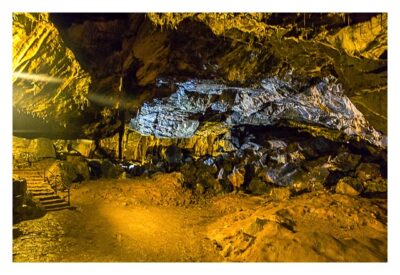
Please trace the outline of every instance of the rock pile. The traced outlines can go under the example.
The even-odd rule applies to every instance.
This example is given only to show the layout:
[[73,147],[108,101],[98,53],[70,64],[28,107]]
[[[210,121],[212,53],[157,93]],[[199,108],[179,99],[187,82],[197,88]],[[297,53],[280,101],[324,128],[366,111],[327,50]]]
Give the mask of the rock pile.
[[263,126],[278,125],[282,124],[309,132],[314,135],[323,136],[332,140],[362,140],[380,148],[386,148],[386,138],[371,127],[363,115],[344,94],[341,86],[334,77],[328,77],[321,79],[314,84],[307,83],[295,84],[275,77],[263,80],[256,89],[232,87],[214,83],[209,81],[192,80],[182,83],[176,83],[178,90],[168,98],[156,99],[151,103],[143,105],[136,117],[131,120],[132,128],[144,135],[153,135],[157,137],[174,138],[187,138],[193,136],[202,121],[217,119],[231,127],[244,125]]

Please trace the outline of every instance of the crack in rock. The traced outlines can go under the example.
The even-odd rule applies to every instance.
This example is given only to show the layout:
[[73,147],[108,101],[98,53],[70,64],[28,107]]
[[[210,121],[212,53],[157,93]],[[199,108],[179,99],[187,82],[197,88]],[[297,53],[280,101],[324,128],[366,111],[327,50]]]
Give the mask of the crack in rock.
[[349,140],[364,141],[379,148],[386,148],[387,144],[386,137],[372,127],[362,114],[344,94],[341,84],[333,77],[326,77],[311,85],[307,84],[294,86],[290,83],[274,77],[265,79],[261,82],[259,88],[252,88],[230,87],[207,80],[198,80],[194,79],[181,83],[177,83],[177,91],[168,98],[155,99],[150,103],[145,103],[138,112],[137,116],[131,119],[131,128],[144,135],[152,135],[163,138],[188,138],[194,135],[200,124],[205,121],[219,120],[229,127],[245,125],[264,126],[284,125],[300,129],[317,136],[323,136],[332,140],[348,141]]

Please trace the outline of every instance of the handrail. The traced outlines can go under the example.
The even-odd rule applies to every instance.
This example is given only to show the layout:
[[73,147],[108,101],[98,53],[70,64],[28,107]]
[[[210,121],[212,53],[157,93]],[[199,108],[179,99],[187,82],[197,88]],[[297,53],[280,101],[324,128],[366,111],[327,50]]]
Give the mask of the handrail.
[[[36,167],[37,173],[42,179],[43,177],[43,181],[50,185],[51,189],[54,190],[55,194],[58,194],[58,187],[59,183],[62,186],[63,190],[66,190],[68,194],[67,195],[68,200],[67,202],[69,207],[71,204],[71,198],[70,200],[71,194],[71,186],[64,183],[61,176],[56,174],[45,168],[43,168],[43,174],[41,174],[41,170],[40,167]],[[25,167],[26,162],[27,163],[28,163],[30,167],[34,161],[34,158],[32,154],[28,152],[21,152],[20,154],[20,158],[17,159],[25,161],[23,163]],[[22,166],[20,162],[15,161],[14,154],[13,157],[13,165],[17,166],[14,168],[19,168]],[[54,178],[51,181],[51,177],[47,176],[46,177],[46,172],[52,174],[50,175]]]
[[[68,202],[68,206],[70,206],[70,186],[64,184],[60,175],[56,175],[50,171],[48,170],[47,172],[51,174],[52,175],[54,179],[53,181],[54,183],[52,184],[49,177],[45,176],[46,173],[46,169],[44,169],[44,179],[51,187],[54,191],[56,195],[58,191],[58,183],[61,183],[63,190],[66,189],[68,194],[67,197],[68,199],[67,204]],[[60,180],[57,180],[58,179]]]

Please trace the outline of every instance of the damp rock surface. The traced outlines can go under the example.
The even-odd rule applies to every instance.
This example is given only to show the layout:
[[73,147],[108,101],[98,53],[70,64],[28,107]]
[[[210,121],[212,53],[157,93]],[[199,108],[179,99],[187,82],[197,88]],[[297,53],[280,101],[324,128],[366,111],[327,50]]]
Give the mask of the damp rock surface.
[[[17,262],[210,262],[233,261],[383,262],[387,261],[387,23],[387,14],[302,13],[284,14],[260,13],[215,13],[83,14],[13,13],[13,135],[34,140],[14,138],[13,151],[14,179],[13,260]],[[71,209],[48,213],[29,200],[29,192],[36,193],[40,203],[50,205],[55,201],[51,188],[55,191],[66,188],[71,191]]]
[[[300,13],[286,14],[260,13],[213,13],[127,14],[13,13],[13,95],[13,113],[16,118],[14,133],[22,137],[75,138],[99,138],[110,137],[117,132],[122,121],[135,116],[139,107],[155,98],[159,99],[169,96],[176,91],[176,85],[163,80],[172,78],[174,83],[183,83],[190,79],[217,80],[204,89],[211,93],[226,87],[244,87],[251,90],[265,79],[275,77],[295,85],[303,83],[313,84],[315,79],[334,76],[343,84],[344,93],[376,129],[386,134],[387,112],[387,14]],[[198,127],[198,118],[187,117],[186,112],[175,112],[183,123],[176,123],[173,129],[179,129],[181,135],[188,135]],[[215,101],[210,108],[215,111],[222,112],[227,109],[227,102]],[[163,124],[158,131],[159,136],[171,135],[168,124]],[[248,105],[248,94],[238,95],[244,105]],[[146,117],[146,121],[155,121],[150,112]],[[162,115],[166,119],[172,115],[164,111]],[[122,110],[126,111],[126,118],[120,116]],[[192,103],[203,102],[200,98]],[[193,109],[194,105],[184,105]]]
[[334,195],[322,192],[314,192],[278,201],[274,200],[246,199],[231,195],[214,201],[214,205],[222,210],[227,202],[232,206],[224,210],[226,214],[207,226],[209,239],[214,240],[220,253],[226,260],[233,261],[291,262],[302,261],[308,262],[323,261],[331,262],[376,261],[387,261],[386,248],[387,244],[385,235],[386,219],[381,219],[386,211],[385,202],[377,200],[373,202],[366,199],[359,199],[338,194]]
[[[229,126],[251,125],[258,126],[285,125],[301,129],[317,136],[322,136],[334,140],[363,140],[379,148],[386,148],[386,138],[380,133],[371,127],[366,119],[343,93],[341,85],[331,78],[326,78],[313,85],[296,86],[276,78],[270,78],[262,81],[259,89],[228,87],[198,80],[193,80],[183,83],[177,83],[179,89],[168,98],[156,99],[151,103],[143,105],[136,117],[131,120],[132,128],[144,135],[153,135],[157,137],[174,138],[187,138],[194,135],[200,123],[209,119],[213,119],[213,115],[223,115],[219,120]],[[195,118],[201,116],[201,120]]]

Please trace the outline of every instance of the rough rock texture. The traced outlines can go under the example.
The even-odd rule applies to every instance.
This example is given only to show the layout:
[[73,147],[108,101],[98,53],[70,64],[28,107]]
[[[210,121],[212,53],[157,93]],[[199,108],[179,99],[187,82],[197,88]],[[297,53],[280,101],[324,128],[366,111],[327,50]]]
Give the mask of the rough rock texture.
[[[212,122],[208,122],[198,128],[195,134],[189,138],[177,138],[171,139],[159,138],[150,135],[146,136],[140,134],[136,132],[129,131],[125,131],[123,152],[124,158],[127,160],[144,163],[152,158],[165,158],[165,152],[168,147],[174,145],[182,149],[190,152],[190,156],[196,158],[207,155],[216,156],[237,150],[236,149],[230,140],[231,133],[227,127],[220,123]],[[118,134],[116,136],[101,140],[101,146],[109,151],[111,155],[116,155],[118,148]]]
[[65,46],[56,28],[47,14],[13,13],[13,96],[14,118],[14,132],[21,135],[46,136],[63,135],[68,136],[79,135],[78,123],[72,130],[70,125],[83,120],[82,110],[88,106],[87,96],[91,79],[90,75],[82,69],[73,52]]
[[260,198],[243,196],[239,198],[225,196],[225,203],[215,200],[213,207],[221,210],[228,214],[208,225],[207,235],[214,243],[217,250],[227,261],[252,262],[317,262],[321,261],[328,262],[387,261],[387,209],[385,200],[376,200],[372,201],[368,199],[324,192],[303,194],[290,199],[284,198],[278,202],[270,200],[264,197]]
[[105,178],[118,178],[121,174],[123,171],[121,167],[117,165],[113,164],[113,163],[106,159],[101,162],[101,176]]
[[[50,139],[14,140],[13,157],[15,168],[32,166],[32,161],[46,156],[58,158],[44,160],[46,180],[59,190],[88,179],[96,180],[73,185],[72,204],[77,211],[65,211],[16,226],[13,255],[15,261],[261,261],[387,261],[387,129],[387,14],[251,13],[78,14],[70,13],[39,14],[15,13],[13,17],[14,136]],[[24,186],[15,187],[14,200],[18,215],[23,218],[32,217],[24,206]]]
[[[228,14],[29,14],[15,13],[14,18],[14,133],[18,136],[64,138],[72,141],[63,145],[66,154],[79,153],[87,157],[118,157],[120,140],[124,161],[136,161],[133,175],[183,169],[186,184],[191,187],[201,185],[205,190],[232,190],[232,184],[228,178],[235,168],[244,170],[241,189],[248,191],[252,189],[278,187],[290,187],[293,192],[306,192],[324,187],[334,188],[339,180],[347,176],[363,178],[356,170],[359,163],[375,163],[383,173],[386,168],[386,116],[387,14]],[[384,175],[363,181],[364,190],[385,190],[385,181]],[[125,128],[132,118],[131,125],[138,133]],[[92,141],[73,140],[86,137]]]
[[194,80],[183,83],[177,83],[179,89],[168,98],[156,99],[151,104],[145,104],[140,110],[135,118],[131,120],[132,127],[144,135],[153,135],[157,137],[180,138],[191,137],[197,129],[200,122],[196,117],[201,117],[203,121],[214,119],[218,114],[223,122],[230,126],[251,125],[259,126],[280,125],[286,125],[303,129],[315,135],[320,135],[335,140],[353,139],[366,141],[375,146],[382,148],[386,148],[386,138],[371,127],[365,118],[343,93],[341,86],[331,78],[326,78],[313,85],[294,85],[276,78],[262,80],[260,89],[229,87],[208,82]]
[[56,153],[52,140],[47,139],[43,138],[38,138],[40,139],[35,139],[30,142],[31,151],[34,156],[38,159],[45,158],[54,158],[56,157]]
[[[301,83],[311,83],[313,79],[333,75],[343,84],[344,92],[377,130],[386,133],[387,14],[279,14],[241,13],[171,14],[39,14],[15,13],[13,19],[14,118],[14,133],[26,137],[88,138],[97,139],[114,135],[130,118],[135,116],[138,107],[154,98],[162,98],[176,91],[175,87],[158,87],[156,79],[161,78],[176,78],[180,81],[190,79],[212,79],[221,85],[251,87],[265,79],[276,76],[281,79],[293,72]],[[196,128],[195,119],[190,127]]]
[[[378,130],[386,132],[386,99],[387,75],[386,71],[387,57],[387,14],[269,14],[252,13],[248,14],[228,14],[208,13],[206,14],[152,14],[148,17],[157,24],[167,28],[176,29],[177,33],[183,34],[194,41],[199,42],[203,40],[194,30],[191,36],[183,26],[193,24],[192,29],[196,30],[196,22],[200,22],[208,27],[216,37],[224,37],[223,41],[216,42],[219,48],[225,49],[209,54],[215,58],[208,63],[196,62],[190,57],[190,53],[178,55],[185,60],[180,63],[190,64],[186,70],[190,73],[202,70],[206,74],[213,74],[236,84],[252,84],[263,79],[267,75],[277,75],[281,77],[292,71],[307,80],[316,77],[335,75],[343,85],[347,95],[363,112]],[[204,54],[199,45],[191,48],[198,53],[198,61]]]
[[267,193],[269,190],[267,186],[264,182],[259,179],[255,178],[256,179],[252,179],[250,183],[248,188],[250,193],[253,194],[257,195],[261,195]]
[[362,185],[355,179],[350,177],[346,177],[341,179],[340,179],[336,186],[336,190],[335,188],[336,193],[352,196],[355,196],[359,195],[362,189]]
[[77,182],[81,182],[89,179],[89,167],[84,158],[77,156],[69,156],[68,160],[62,161],[56,160],[45,172],[45,175],[48,181],[53,188],[57,188],[59,190],[63,190],[71,187],[72,183]]
[[232,172],[232,173],[228,175],[228,179],[234,188],[236,189],[240,188],[243,185],[244,181],[244,173],[243,169],[238,169],[235,167]]
[[95,147],[95,142],[92,140],[82,139],[66,140],[60,139],[56,139],[58,140],[53,140],[57,153],[57,158],[64,159],[64,160],[70,156],[82,156],[86,158],[93,158],[94,153],[96,146]]
[[81,181],[84,180],[88,180],[89,178],[89,169],[88,164],[85,158],[81,156],[75,156],[71,155],[66,157],[66,162],[67,162],[73,166],[75,171],[78,176],[77,175],[77,180]]
[[[39,218],[45,215],[46,213],[45,209],[39,205],[36,201],[33,200],[31,195],[27,191],[27,183],[25,179],[13,179],[12,185],[13,187],[13,224],[20,222],[24,220],[29,220]],[[15,234],[15,232],[12,233]]]
[[13,161],[21,163],[21,164],[31,162],[37,161],[44,158],[56,158],[56,151],[54,145],[54,141],[49,139],[43,138],[33,139],[33,140],[22,138],[17,137],[13,136]]
[[378,164],[372,163],[362,163],[357,167],[356,176],[359,178],[364,181],[365,181],[381,177],[380,167]]

